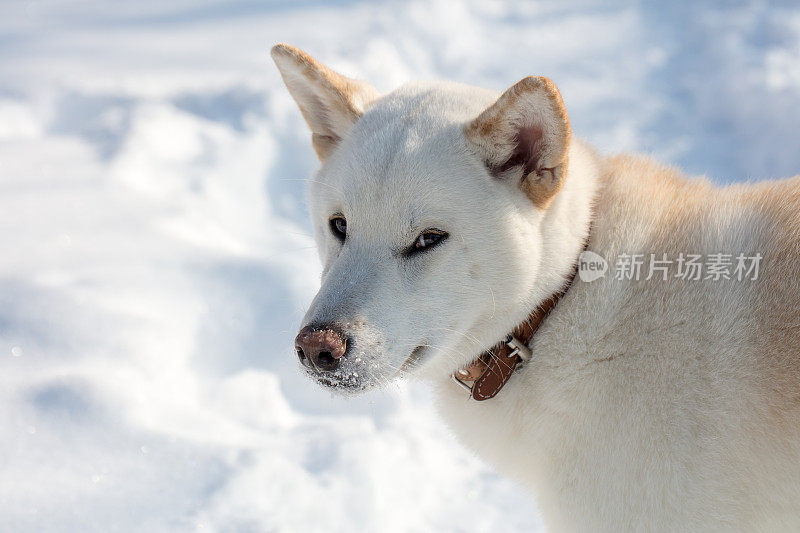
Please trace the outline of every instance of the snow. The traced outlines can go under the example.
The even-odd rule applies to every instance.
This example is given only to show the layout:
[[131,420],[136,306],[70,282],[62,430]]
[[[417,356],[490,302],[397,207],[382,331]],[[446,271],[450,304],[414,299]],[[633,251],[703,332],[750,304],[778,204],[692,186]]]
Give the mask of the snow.
[[533,531],[541,528],[535,505],[522,488],[500,477],[454,440],[435,414],[424,386],[409,383],[351,400],[330,397],[299,373],[291,343],[304,309],[316,290],[319,269],[305,209],[304,188],[316,165],[304,123],[269,60],[268,47],[281,40],[299,46],[335,68],[388,90],[405,80],[441,78],[502,89],[529,73],[550,75],[562,89],[576,133],[605,151],[642,150],[720,182],[792,175],[800,170],[800,8],[790,3],[658,4],[396,0],[387,3],[188,0],[121,3],[5,0],[0,6],[0,240],[6,249],[0,264],[0,473],[0,531],[488,531]]

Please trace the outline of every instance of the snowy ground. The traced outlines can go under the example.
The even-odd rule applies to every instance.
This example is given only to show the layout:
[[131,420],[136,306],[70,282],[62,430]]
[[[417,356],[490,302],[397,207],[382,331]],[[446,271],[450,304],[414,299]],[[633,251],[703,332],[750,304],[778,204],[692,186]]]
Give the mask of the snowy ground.
[[423,386],[412,385],[350,401],[330,398],[297,373],[291,338],[317,284],[318,267],[306,220],[303,190],[316,165],[305,127],[267,55],[278,40],[295,44],[344,72],[367,79],[384,91],[413,78],[445,78],[502,89],[527,74],[547,74],[561,86],[576,133],[606,151],[643,150],[721,182],[795,174],[800,170],[800,8],[789,3],[770,8],[756,0],[721,9],[692,3],[643,6],[587,2],[392,1],[387,3],[193,0],[120,2],[6,0],[0,4],[0,240],[5,251],[0,268],[0,531],[487,531],[532,531],[540,528],[536,510],[517,486],[496,476],[450,437],[431,409]]

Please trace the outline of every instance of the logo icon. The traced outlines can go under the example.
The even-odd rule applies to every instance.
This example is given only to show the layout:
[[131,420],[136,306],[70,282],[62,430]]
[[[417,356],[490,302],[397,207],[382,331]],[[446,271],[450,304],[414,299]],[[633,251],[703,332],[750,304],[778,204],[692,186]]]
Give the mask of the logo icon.
[[583,252],[579,255],[578,262],[578,274],[581,281],[589,283],[598,279],[604,276],[608,269],[608,262],[600,255],[588,250]]

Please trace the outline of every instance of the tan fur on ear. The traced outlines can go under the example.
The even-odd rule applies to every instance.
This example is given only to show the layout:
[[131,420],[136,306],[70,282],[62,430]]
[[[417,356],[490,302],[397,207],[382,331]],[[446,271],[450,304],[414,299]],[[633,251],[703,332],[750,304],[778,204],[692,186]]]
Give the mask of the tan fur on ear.
[[271,54],[291,95],[298,105],[303,116],[312,131],[312,144],[320,160],[325,160],[356,121],[364,112],[368,104],[378,97],[378,92],[370,85],[364,82],[348,78],[331,70],[301,50],[286,44],[279,44],[272,47]]
[[554,83],[546,77],[526,77],[511,87],[492,105],[465,127],[466,138],[473,143],[484,160],[491,174],[498,178],[519,180],[521,187],[537,207],[544,209],[563,185],[566,174],[569,144],[571,133],[568,116],[560,94]]

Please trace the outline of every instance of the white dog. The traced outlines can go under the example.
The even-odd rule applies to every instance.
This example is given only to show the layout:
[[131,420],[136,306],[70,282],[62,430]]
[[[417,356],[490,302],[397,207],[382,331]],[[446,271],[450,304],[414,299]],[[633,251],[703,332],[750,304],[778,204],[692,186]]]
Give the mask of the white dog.
[[322,286],[307,314],[295,344],[304,367],[321,385],[353,393],[405,374],[428,378],[436,390],[440,409],[460,438],[503,472],[532,488],[546,524],[552,531],[800,531],[800,179],[720,188],[639,156],[602,157],[572,136],[566,111],[556,86],[546,78],[528,76],[503,93],[446,83],[409,84],[382,96],[368,84],[341,76],[292,46],[276,45],[271,54],[312,132],[312,143],[323,165],[310,188],[311,214],[324,269]]

